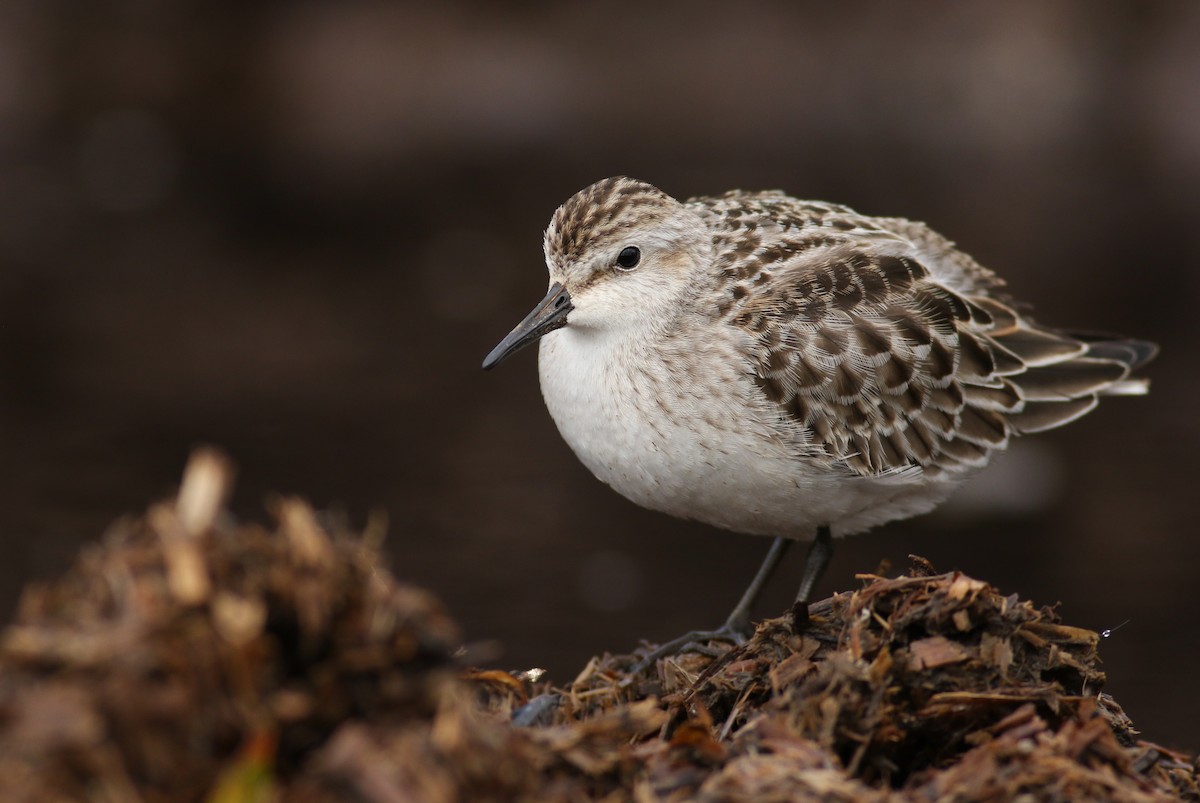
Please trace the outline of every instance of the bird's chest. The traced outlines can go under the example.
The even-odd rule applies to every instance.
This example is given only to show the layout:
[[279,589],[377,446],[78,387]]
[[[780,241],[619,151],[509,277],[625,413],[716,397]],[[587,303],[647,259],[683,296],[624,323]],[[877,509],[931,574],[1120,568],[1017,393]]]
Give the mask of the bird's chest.
[[687,508],[719,485],[728,485],[735,464],[758,447],[740,433],[737,417],[745,415],[744,381],[726,360],[705,360],[703,348],[694,353],[664,351],[659,343],[653,349],[633,342],[614,344],[597,343],[567,328],[544,338],[540,348],[539,369],[544,400],[564,439],[591,472],[637,504],[677,515],[689,515]]

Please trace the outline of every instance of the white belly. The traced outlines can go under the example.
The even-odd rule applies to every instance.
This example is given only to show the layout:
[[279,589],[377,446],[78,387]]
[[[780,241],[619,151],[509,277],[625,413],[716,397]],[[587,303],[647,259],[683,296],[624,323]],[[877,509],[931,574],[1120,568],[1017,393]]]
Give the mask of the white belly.
[[761,399],[736,353],[715,353],[718,345],[677,357],[692,362],[686,371],[670,371],[660,345],[653,358],[630,342],[606,343],[596,332],[567,327],[542,338],[538,368],[545,402],[564,439],[589,470],[628,499],[644,507],[742,533],[809,539],[819,525],[830,524],[836,536],[857,532],[883,522],[929,510],[952,490],[951,484],[858,478],[805,458],[793,439],[784,437],[778,413]]

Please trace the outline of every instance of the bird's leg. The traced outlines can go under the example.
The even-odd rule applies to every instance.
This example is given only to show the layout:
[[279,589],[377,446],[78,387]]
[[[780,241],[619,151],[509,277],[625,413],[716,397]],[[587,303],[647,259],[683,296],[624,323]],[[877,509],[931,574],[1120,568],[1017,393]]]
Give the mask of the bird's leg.
[[796,633],[802,632],[808,625],[808,608],[813,590],[830,562],[833,550],[831,533],[828,525],[821,525],[807,555],[796,600],[792,607],[793,629]]
[[750,620],[751,611],[771,577],[792,544],[793,540],[783,537],[775,537],[765,557],[756,574],[722,627],[716,632],[728,632],[741,636],[741,640],[747,639],[752,632]]
[[722,640],[737,644],[744,642],[751,635],[750,616],[752,608],[792,543],[791,539],[776,537],[756,574],[724,624],[719,629],[708,631],[692,631],[661,645],[644,657],[634,668],[635,673],[643,670],[662,657],[684,651],[688,647],[703,641]]

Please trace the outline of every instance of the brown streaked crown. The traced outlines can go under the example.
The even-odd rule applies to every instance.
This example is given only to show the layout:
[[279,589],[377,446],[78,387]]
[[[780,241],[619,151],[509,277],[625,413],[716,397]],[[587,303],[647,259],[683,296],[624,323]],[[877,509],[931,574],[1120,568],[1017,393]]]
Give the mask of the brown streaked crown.
[[621,176],[601,180],[575,194],[557,209],[546,231],[544,245],[547,262],[555,263],[576,258],[588,247],[608,240],[636,226],[652,225],[657,220],[665,219],[679,204],[675,199],[648,183]]

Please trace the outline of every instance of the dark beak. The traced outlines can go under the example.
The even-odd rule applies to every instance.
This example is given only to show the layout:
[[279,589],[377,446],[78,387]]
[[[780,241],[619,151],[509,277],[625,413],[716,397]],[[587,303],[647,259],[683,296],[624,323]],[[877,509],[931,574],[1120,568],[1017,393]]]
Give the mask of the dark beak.
[[569,293],[561,283],[555,282],[550,288],[546,296],[487,356],[482,363],[483,370],[489,370],[510,355],[525,346],[536,341],[548,333],[567,325],[567,314],[574,309]]

